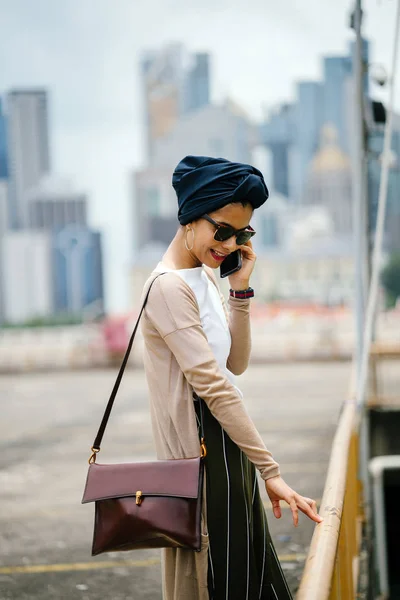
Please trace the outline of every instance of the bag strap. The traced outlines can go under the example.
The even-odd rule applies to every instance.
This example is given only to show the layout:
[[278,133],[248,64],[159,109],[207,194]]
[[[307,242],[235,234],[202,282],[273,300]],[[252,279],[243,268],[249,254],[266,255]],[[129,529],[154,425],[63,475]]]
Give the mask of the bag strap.
[[205,442],[204,432],[203,417],[203,401],[196,393],[196,397],[199,403],[200,421],[200,446],[201,452],[200,454],[203,459],[206,457],[207,453],[207,448]]
[[95,463],[96,455],[100,450],[101,443],[110,415],[125,369],[139,324],[142,315],[146,306],[151,289],[157,278],[166,273],[161,273],[155,277],[151,283],[147,292],[134,329],[129,342],[125,355],[116,380],[106,407],[100,426],[92,447],[91,448],[92,453],[89,459],[89,464]]

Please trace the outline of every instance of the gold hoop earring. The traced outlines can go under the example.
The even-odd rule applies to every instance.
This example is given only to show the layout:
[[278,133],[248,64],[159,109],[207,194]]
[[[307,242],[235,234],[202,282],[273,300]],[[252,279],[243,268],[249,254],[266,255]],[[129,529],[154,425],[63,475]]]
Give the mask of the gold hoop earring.
[[[193,249],[194,245],[195,234],[193,229],[191,228],[187,228],[186,231],[184,243],[185,243],[185,247],[189,252]],[[187,242],[187,235],[188,231],[192,231],[193,236],[192,241],[191,247],[189,249]]]

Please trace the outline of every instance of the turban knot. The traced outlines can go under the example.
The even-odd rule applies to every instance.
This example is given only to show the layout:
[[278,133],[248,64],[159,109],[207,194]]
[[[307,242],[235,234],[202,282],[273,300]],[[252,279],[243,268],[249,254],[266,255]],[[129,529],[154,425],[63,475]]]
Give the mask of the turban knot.
[[225,159],[200,156],[186,156],[177,166],[173,174],[172,184],[177,194],[179,208],[178,217],[180,224],[184,225],[199,218],[204,214],[215,211],[232,202],[248,201],[254,209],[258,208],[268,199],[269,193],[262,174],[259,170],[249,164],[237,163]]

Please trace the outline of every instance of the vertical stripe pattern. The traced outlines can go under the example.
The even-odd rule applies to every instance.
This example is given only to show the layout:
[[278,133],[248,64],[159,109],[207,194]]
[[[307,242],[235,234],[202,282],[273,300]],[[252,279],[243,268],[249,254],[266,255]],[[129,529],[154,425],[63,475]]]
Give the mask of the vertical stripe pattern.
[[210,600],[293,600],[271,540],[268,528],[266,516],[260,495],[254,466],[229,437],[212,415],[204,401],[196,397],[195,406],[197,416],[202,419],[207,452],[205,461],[207,503],[207,522],[209,537],[209,561],[208,586]]
[[230,485],[228,465],[226,453],[225,442],[225,433],[221,426],[222,443],[226,473],[227,485],[227,523],[226,546],[226,592],[225,594],[226,600],[229,600],[229,563],[230,541],[230,526],[231,528],[230,519]]
[[263,589],[264,581],[265,566],[266,556],[267,543],[266,536],[266,528],[265,517],[265,513],[263,513],[263,556],[262,565],[261,578],[259,594],[259,600],[262,598]]
[[243,454],[241,451],[241,467],[243,490],[243,497],[245,505],[246,511],[246,518],[247,540],[247,552],[246,571],[247,569],[246,575],[247,579],[246,580],[246,600],[248,600],[249,590],[249,581],[250,567],[249,563],[250,553],[250,543],[249,520],[249,515],[247,503],[246,490],[246,484],[243,471]]

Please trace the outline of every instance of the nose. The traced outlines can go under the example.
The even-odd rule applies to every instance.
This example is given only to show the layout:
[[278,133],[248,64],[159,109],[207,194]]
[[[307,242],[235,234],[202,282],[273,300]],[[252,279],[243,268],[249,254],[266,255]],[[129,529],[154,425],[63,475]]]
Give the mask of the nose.
[[234,235],[229,238],[229,239],[224,241],[222,244],[223,248],[230,252],[231,252],[235,251],[238,247],[236,243],[236,238]]

